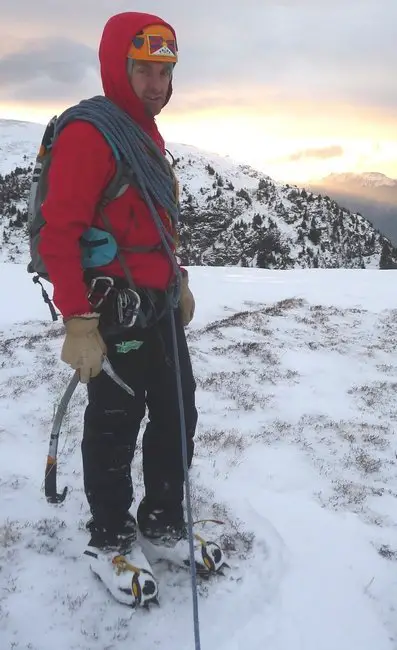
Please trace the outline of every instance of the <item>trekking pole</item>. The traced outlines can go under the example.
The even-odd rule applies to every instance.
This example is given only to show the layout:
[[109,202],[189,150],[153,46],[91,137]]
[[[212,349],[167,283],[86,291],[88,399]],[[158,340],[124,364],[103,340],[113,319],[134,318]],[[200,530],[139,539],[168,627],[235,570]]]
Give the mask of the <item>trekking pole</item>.
[[170,313],[175,370],[176,374],[177,394],[179,406],[183,464],[185,487],[189,548],[190,566],[193,608],[193,617],[195,646],[195,650],[201,650],[198,604],[197,579],[194,546],[193,519],[192,514],[188,459],[185,418],[179,358],[178,350],[174,309],[170,308]]

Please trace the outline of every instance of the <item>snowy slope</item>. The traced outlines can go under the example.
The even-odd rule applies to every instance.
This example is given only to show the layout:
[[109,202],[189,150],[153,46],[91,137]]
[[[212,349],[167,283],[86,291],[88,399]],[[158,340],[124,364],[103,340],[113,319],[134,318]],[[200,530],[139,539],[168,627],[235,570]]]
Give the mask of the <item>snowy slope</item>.
[[0,119],[0,174],[4,175],[10,173],[17,166],[27,166],[32,162],[37,153],[45,126],[35,123]]
[[[397,319],[393,272],[330,270],[265,271],[256,269],[191,267],[191,284],[197,298],[197,313],[188,335],[198,390],[199,423],[196,455],[191,474],[196,517],[215,516],[225,521],[223,542],[236,543],[229,555],[238,580],[225,578],[199,590],[202,650],[395,650],[397,646],[397,574],[396,369]],[[157,568],[161,584],[161,608],[135,613],[116,603],[90,573],[81,557],[87,537],[83,527],[88,515],[83,489],[80,446],[85,390],[80,386],[72,401],[61,433],[59,489],[68,484],[70,492],[62,506],[47,505],[41,488],[52,415],[71,373],[59,360],[62,326],[50,323],[38,289],[32,285],[22,266],[0,265],[4,304],[0,325],[0,636],[2,649],[57,650],[185,650],[194,649],[188,574]],[[138,498],[143,494],[140,451],[132,466]]]
[[397,259],[397,253],[365,217],[350,212],[328,197],[278,182],[251,167],[184,145],[174,145],[169,147],[176,159],[175,169],[181,185],[182,224],[181,235],[181,257],[186,264],[207,264],[217,266],[225,264],[269,268],[325,267],[330,268],[379,268],[382,253],[390,258],[393,264]]

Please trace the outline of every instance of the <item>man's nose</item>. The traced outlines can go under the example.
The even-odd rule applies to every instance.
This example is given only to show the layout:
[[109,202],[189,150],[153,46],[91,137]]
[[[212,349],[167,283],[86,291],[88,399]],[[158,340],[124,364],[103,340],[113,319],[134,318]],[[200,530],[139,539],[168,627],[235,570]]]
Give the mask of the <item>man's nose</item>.
[[162,89],[162,86],[161,79],[162,78],[153,76],[149,80],[148,86],[149,90],[155,93],[160,93]]

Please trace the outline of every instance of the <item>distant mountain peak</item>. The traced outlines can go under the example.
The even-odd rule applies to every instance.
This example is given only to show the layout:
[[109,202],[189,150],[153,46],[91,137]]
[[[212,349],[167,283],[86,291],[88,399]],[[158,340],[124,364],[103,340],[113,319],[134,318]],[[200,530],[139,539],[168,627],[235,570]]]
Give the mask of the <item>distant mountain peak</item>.
[[309,185],[310,189],[322,195],[331,197],[341,205],[345,206],[354,212],[358,212],[366,216],[378,230],[391,239],[392,243],[397,244],[397,181],[380,172],[369,171],[359,174],[350,172],[342,174],[333,173],[318,181],[314,181]]
[[327,183],[340,184],[344,185],[349,184],[359,185],[364,187],[373,186],[371,187],[387,186],[392,187],[397,186],[397,180],[391,178],[380,172],[368,171],[370,172],[356,173],[352,172],[338,173],[332,173],[327,176],[316,183],[326,182]]

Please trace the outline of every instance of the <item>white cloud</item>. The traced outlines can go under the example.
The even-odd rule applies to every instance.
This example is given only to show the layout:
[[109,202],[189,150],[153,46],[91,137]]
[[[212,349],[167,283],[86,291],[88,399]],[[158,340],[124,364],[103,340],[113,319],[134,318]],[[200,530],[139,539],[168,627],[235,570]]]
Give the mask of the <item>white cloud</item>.
[[[218,87],[219,103],[233,89],[236,102],[255,103],[256,89],[271,88],[283,100],[295,98],[342,101],[363,105],[392,108],[397,106],[397,86],[395,82],[395,51],[397,16],[397,0],[320,0],[244,0],[202,0],[198,4],[184,0],[153,0],[149,9],[174,24],[177,30],[181,55],[176,74],[175,87],[182,92],[201,96],[205,105],[206,90]],[[62,80],[72,99],[79,100],[80,85],[74,83],[92,66],[96,66],[96,53],[99,39],[105,22],[111,14],[132,9],[128,0],[74,0],[58,4],[55,13],[53,0],[43,0],[33,4],[27,0],[19,0],[3,8],[0,30],[0,79],[4,94],[19,85],[18,95],[22,97],[27,77],[41,79],[40,96],[47,77],[49,97],[55,80]],[[43,49],[33,57],[28,49],[32,34],[43,39]],[[136,0],[134,10],[148,11],[146,0]],[[247,86],[251,87],[251,93],[245,94]]]

